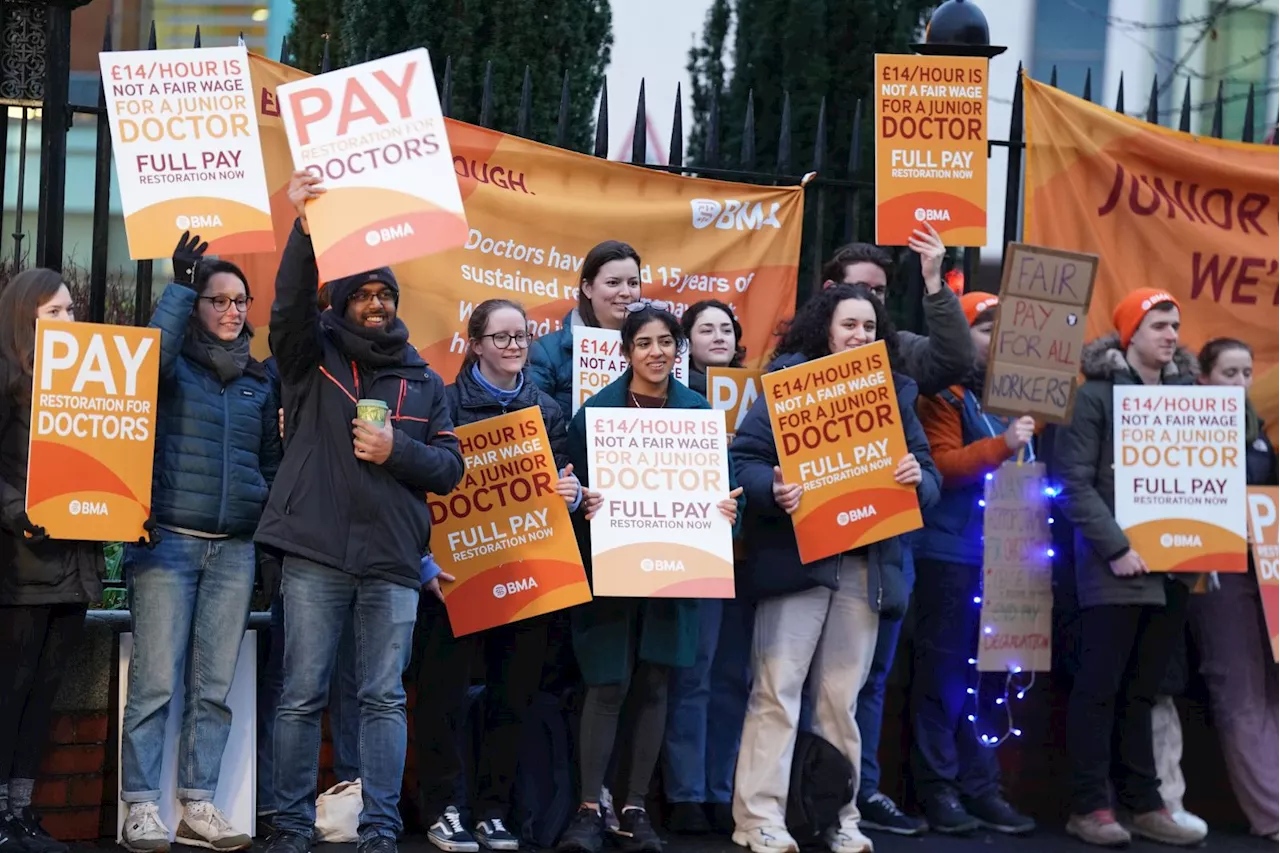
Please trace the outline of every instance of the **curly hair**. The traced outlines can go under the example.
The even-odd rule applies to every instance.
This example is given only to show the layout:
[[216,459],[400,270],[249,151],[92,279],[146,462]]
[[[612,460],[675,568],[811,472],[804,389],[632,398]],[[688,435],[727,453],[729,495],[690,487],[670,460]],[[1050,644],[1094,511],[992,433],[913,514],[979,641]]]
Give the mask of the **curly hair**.
[[712,299],[706,299],[698,302],[690,306],[683,314],[681,318],[681,324],[687,339],[691,337],[698,318],[705,311],[713,308],[721,310],[730,318],[734,332],[734,355],[728,366],[736,368],[741,367],[746,354],[746,350],[742,343],[743,331],[741,324],[730,306],[720,300]]
[[885,340],[892,370],[898,370],[899,358],[896,332],[885,306],[864,286],[838,283],[815,294],[800,308],[792,319],[781,324],[777,331],[780,341],[771,359],[791,354],[803,354],[808,361],[830,355],[830,325],[837,306],[846,299],[857,299],[868,302],[874,310],[876,322],[876,340]]

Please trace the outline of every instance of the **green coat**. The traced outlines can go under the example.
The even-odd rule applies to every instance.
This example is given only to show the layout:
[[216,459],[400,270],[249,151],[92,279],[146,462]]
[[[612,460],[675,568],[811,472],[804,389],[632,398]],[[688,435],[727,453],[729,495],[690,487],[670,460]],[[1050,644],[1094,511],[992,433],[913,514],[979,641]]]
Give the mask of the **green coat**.
[[[598,598],[571,611],[572,640],[576,657],[585,682],[592,687],[628,683],[637,660],[672,667],[693,666],[698,643],[698,609],[695,600],[662,598]],[[568,431],[568,455],[584,487],[589,487],[585,414],[586,407],[624,408],[632,373],[628,372],[590,398],[572,419]],[[671,380],[666,407],[676,409],[710,409],[707,400],[678,381]],[[589,577],[591,573],[591,545],[589,523],[576,512],[573,518],[581,554]],[[735,537],[744,512],[745,500],[740,495]],[[737,487],[731,461],[729,470],[730,490]]]

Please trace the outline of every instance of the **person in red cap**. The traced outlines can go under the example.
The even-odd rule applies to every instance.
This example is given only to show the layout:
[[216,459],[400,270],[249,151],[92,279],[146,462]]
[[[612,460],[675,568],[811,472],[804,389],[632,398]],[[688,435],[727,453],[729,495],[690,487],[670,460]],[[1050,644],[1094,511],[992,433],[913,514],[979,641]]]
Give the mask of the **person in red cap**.
[[[1055,433],[1055,468],[1062,485],[1061,506],[1075,530],[1075,574],[1080,615],[1079,668],[1068,703],[1067,750],[1071,760],[1071,814],[1066,831],[1089,843],[1107,847],[1128,844],[1132,833],[1166,844],[1187,845],[1202,841],[1205,831],[1176,822],[1162,800],[1153,749],[1152,709],[1174,650],[1184,636],[1189,589],[1187,575],[1150,574],[1142,554],[1133,549],[1114,516],[1113,386],[1118,385],[1187,385],[1195,381],[1195,356],[1179,346],[1180,307],[1175,297],[1158,288],[1142,288],[1129,293],[1114,310],[1116,332],[1085,345],[1082,356],[1083,385],[1078,389],[1071,423]],[[1108,783],[1114,786],[1117,803],[1133,816],[1128,829],[1117,822]]]
[[1037,423],[1029,416],[1012,419],[989,414],[982,409],[983,386],[999,297],[976,291],[960,297],[976,356],[963,381],[917,402],[917,410],[944,481],[941,500],[923,513],[924,527],[916,537],[913,550],[920,582],[915,589],[916,626],[914,675],[912,680],[913,734],[910,760],[917,793],[931,830],[945,834],[966,834],[982,827],[1010,834],[1028,833],[1035,828],[1034,820],[1017,812],[1000,793],[1000,770],[995,751],[981,744],[967,716],[977,712],[968,700],[980,611],[973,602],[982,595],[983,536],[983,499],[985,476],[1022,450],[1034,458],[1032,443]]

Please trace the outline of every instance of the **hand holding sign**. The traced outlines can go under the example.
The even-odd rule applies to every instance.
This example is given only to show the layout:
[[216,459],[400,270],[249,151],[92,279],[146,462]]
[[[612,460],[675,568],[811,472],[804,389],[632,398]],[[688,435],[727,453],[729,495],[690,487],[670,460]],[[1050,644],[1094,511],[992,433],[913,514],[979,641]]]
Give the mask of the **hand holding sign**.
[[33,524],[25,511],[17,516],[11,526],[12,530],[29,545],[43,542],[48,538],[44,527]]
[[582,502],[580,506],[584,513],[587,520],[591,520],[603,504],[603,497],[601,493],[596,491],[586,490],[584,493]]
[[737,499],[743,494],[743,487],[738,487],[731,492],[728,498],[719,502],[717,507],[721,514],[729,521],[731,525],[737,522],[738,506]]
[[1118,577],[1134,577],[1148,573],[1149,569],[1140,555],[1131,549],[1120,558],[1110,561],[1111,571]]
[[930,294],[940,292],[942,285],[941,271],[946,248],[938,232],[927,222],[922,222],[924,230],[914,229],[908,241],[908,246],[920,256],[921,270],[927,290]]
[[311,200],[317,198],[327,190],[321,185],[320,178],[306,171],[300,170],[294,172],[290,181],[288,195],[297,212],[301,228],[304,234],[311,234],[306,213],[306,204]]
[[1028,445],[1034,436],[1036,425],[1034,418],[1027,416],[1023,416],[1011,422],[1005,432],[1004,439],[1010,451],[1016,451]]
[[918,486],[922,480],[922,470],[920,464],[913,454],[909,453],[899,460],[894,473],[894,481],[900,485],[909,486]]
[[556,485],[555,490],[560,496],[564,498],[567,504],[572,504],[577,497],[581,488],[579,481],[573,474],[573,468],[572,464],[568,464],[561,473]]
[[773,496],[776,504],[788,514],[793,514],[799,507],[801,497],[803,493],[803,487],[799,484],[788,484],[783,482],[783,475],[780,467],[774,466]]

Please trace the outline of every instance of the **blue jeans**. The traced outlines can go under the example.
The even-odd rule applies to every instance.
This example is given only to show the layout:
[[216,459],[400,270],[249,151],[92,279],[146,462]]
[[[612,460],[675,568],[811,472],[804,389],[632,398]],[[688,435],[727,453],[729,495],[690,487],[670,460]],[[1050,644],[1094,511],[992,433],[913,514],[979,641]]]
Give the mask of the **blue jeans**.
[[128,803],[157,801],[160,796],[160,777],[170,699],[185,681],[183,718],[177,747],[178,795],[181,799],[212,800],[217,787],[221,762],[231,726],[232,714],[227,702],[247,624],[255,571],[254,545],[248,538],[204,539],[164,530],[154,550],[130,545],[124,557],[132,620],[133,644],[129,670],[129,693],[123,721],[121,756],[122,800]]
[[410,658],[419,590],[380,580],[357,577],[289,555],[284,559],[282,590],[285,607],[284,685],[275,725],[274,773],[277,810],[274,827],[310,838],[314,825],[322,713],[326,703],[343,630],[350,614],[354,616],[355,658],[359,682],[359,763],[364,797],[358,837],[363,842],[379,836],[397,838],[403,827],[398,808],[405,761],[407,733],[403,674]]
[[699,643],[694,666],[672,670],[664,746],[664,788],[668,802],[731,803],[736,761],[749,692],[751,640],[754,621],[754,606],[744,601],[707,599],[699,602]]

